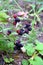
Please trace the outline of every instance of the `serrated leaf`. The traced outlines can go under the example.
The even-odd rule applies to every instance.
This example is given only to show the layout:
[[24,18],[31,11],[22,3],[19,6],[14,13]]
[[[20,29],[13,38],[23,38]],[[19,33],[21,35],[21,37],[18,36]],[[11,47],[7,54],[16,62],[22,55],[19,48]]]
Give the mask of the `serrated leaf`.
[[31,49],[28,50],[27,53],[28,56],[32,56],[35,51],[32,47]]
[[30,64],[33,65],[43,65],[43,60],[38,56],[37,56],[33,59],[29,59]]
[[27,44],[25,47],[27,55],[30,56],[32,56],[35,51],[33,44]]

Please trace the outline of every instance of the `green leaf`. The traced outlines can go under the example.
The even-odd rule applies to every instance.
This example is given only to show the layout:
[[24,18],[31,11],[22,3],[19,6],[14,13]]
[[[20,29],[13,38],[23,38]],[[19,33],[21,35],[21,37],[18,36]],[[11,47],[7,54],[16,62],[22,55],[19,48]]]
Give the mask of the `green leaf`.
[[36,41],[36,50],[41,51],[43,50],[43,43],[42,43],[37,40]]
[[16,33],[13,33],[9,35],[9,39],[12,41],[14,41],[19,37],[16,36],[15,38],[14,34]]
[[22,65],[29,65],[27,60],[25,59],[22,60]]
[[30,56],[32,56],[35,51],[33,44],[27,44],[25,47],[27,55]]
[[8,47],[7,46],[7,41],[3,40],[5,39],[0,39],[0,50],[5,51],[7,51]]
[[1,32],[0,35],[0,39],[4,38],[4,36]]
[[1,11],[0,12],[0,22],[6,23],[7,22],[7,18],[9,18],[9,16],[5,13]]
[[41,53],[39,54],[43,55],[43,50],[38,52]]
[[33,27],[32,30],[29,35],[29,40],[28,41],[29,43],[33,43],[35,41],[36,37],[36,32]]
[[2,29],[2,27],[0,27],[0,32]]
[[14,46],[14,43],[12,42],[10,42],[7,44],[8,48],[9,51],[13,51],[14,49],[13,50]]
[[11,58],[9,59],[11,63],[12,62],[15,60]]
[[10,36],[15,35],[19,35],[15,32],[14,32],[10,34]]
[[9,59],[6,57],[4,57],[4,61],[7,63],[10,63]]
[[38,11],[39,14],[43,9],[43,6],[41,6]]
[[43,60],[38,56],[37,56],[33,59],[29,59],[30,64],[33,65],[43,65]]
[[5,55],[4,57],[4,61],[7,63],[13,62],[14,60],[15,59],[9,58],[8,59]]
[[4,18],[5,19],[9,18],[9,17],[5,12],[1,11],[0,12],[0,18]]

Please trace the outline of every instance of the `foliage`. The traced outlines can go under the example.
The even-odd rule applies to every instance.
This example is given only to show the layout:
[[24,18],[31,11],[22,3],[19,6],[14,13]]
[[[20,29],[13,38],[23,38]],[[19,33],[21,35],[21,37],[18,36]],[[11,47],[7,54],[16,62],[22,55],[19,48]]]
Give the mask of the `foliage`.
[[[0,0],[0,4],[1,4],[0,8],[0,12],[1,10],[6,12],[13,9],[13,10],[18,11],[22,10],[22,9],[19,4],[18,4],[16,0],[11,0],[13,1],[9,0],[10,1],[6,0]],[[16,5],[18,6],[13,6]]]
[[0,11],[0,22],[6,23],[7,22],[7,18],[11,17],[4,12]]
[[22,61],[22,65],[28,65],[28,61],[24,59]]
[[27,44],[25,47],[27,55],[32,56],[35,51],[33,44],[31,43],[32,44]]
[[9,58],[8,59],[5,55],[4,57],[4,61],[7,63],[13,62],[14,60],[15,59]]
[[38,56],[37,56],[33,59],[29,59],[30,65],[32,64],[33,65],[43,65],[43,60]]
[[[23,17],[17,17],[20,18],[20,20],[29,20],[29,19],[31,20],[29,17],[29,16],[33,16],[34,17],[34,19],[32,19],[31,24],[32,24],[31,27],[32,27],[32,29],[31,32],[29,33],[29,35],[23,35],[25,36],[28,37],[28,40],[27,40],[28,42],[24,45],[24,47],[26,51],[26,53],[28,55],[28,57],[31,57],[29,59],[24,59],[22,60],[22,65],[43,65],[43,59],[40,56],[37,55],[41,54],[41,56],[43,56],[43,43],[40,42],[37,40],[37,33],[39,31],[35,30],[34,25],[38,21],[41,22],[41,20],[39,15],[43,11],[43,5],[40,6],[39,8],[37,8],[38,5],[37,2],[39,3],[40,2],[41,5],[41,0],[37,0],[37,1],[32,0],[32,1],[31,0],[22,0],[28,2],[31,1],[31,2],[34,1],[35,2],[35,5],[34,4],[30,4],[31,8],[33,8],[28,12],[28,18],[23,18]],[[15,41],[19,38],[18,36],[14,36],[18,34],[15,32],[15,28],[13,27],[13,25],[12,25],[12,21],[10,22],[11,25],[10,28],[6,28],[4,27],[4,24],[2,24],[2,26],[0,26],[0,51],[6,51],[7,54],[8,52],[13,52],[14,51],[14,46],[16,45],[14,43],[15,43]],[[12,2],[9,2],[8,0],[0,0],[1,1],[1,6],[0,6],[0,24],[2,21],[4,23],[8,22],[9,25],[9,22],[7,20],[10,16],[5,13],[7,9],[7,13],[9,10],[13,10],[17,12],[17,11],[23,11],[23,10],[17,2],[16,0],[12,0]],[[9,63],[15,60],[11,58],[6,58],[6,57],[4,57],[4,60],[6,63]],[[8,30],[11,30],[12,32],[10,35],[6,35],[7,33],[6,33]],[[13,6],[16,4],[18,7]],[[43,28],[42,28],[42,31],[43,31]],[[13,17],[11,16],[11,17]],[[32,12],[33,11],[33,12]],[[32,13],[31,12],[32,12]]]
[[[26,60],[29,62],[27,63],[31,63],[28,65],[32,65],[30,64],[35,65],[43,65],[43,59],[39,56],[38,56],[40,53],[42,57],[43,53],[43,43],[42,43],[37,40],[36,41],[35,45],[33,44],[28,44],[24,46],[26,50],[27,55],[30,56],[30,59]],[[22,62],[24,61],[23,59]],[[24,64],[24,63],[23,62],[23,64]]]

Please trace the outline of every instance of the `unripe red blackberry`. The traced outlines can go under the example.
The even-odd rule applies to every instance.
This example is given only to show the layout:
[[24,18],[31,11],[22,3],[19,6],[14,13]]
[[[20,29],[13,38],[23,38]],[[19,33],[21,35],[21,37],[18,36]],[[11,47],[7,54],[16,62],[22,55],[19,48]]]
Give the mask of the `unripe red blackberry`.
[[16,25],[18,23],[14,22],[13,21],[13,25]]
[[12,16],[15,18],[17,18],[17,15],[15,14]]

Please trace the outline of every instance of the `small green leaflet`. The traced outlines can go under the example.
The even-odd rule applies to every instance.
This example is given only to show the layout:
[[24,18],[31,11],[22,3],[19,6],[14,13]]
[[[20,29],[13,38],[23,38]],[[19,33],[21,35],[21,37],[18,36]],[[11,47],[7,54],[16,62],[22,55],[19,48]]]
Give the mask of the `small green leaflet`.
[[29,65],[27,60],[25,59],[22,60],[22,65]]
[[14,43],[12,42],[10,42],[7,44],[8,48],[9,51],[13,51],[14,49],[13,50],[14,46]]
[[4,61],[7,63],[13,62],[14,60],[15,59],[9,58],[8,59],[5,55],[4,57]]
[[7,18],[11,17],[4,12],[0,11],[0,22],[4,22],[3,23],[7,22]]

